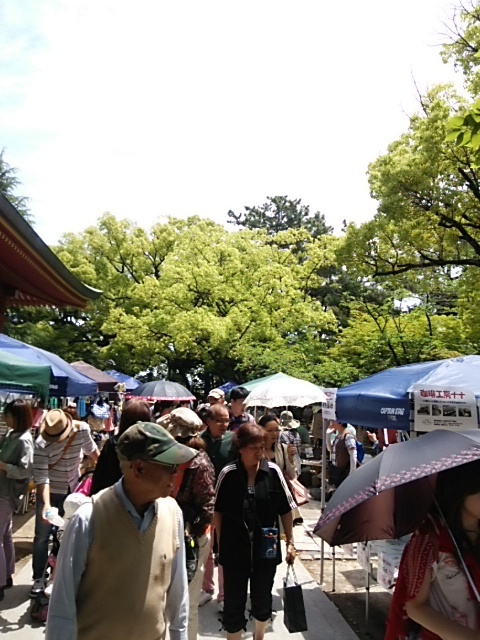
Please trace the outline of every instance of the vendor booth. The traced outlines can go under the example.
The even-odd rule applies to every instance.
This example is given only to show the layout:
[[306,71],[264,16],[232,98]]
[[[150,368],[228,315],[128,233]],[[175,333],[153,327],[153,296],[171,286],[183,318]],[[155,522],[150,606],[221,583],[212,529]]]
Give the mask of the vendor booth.
[[27,344],[4,335],[0,334],[0,353],[6,353],[38,365],[47,365],[51,372],[50,386],[49,395],[55,397],[68,397],[87,396],[94,395],[97,391],[97,383],[83,375],[58,356],[39,348]]

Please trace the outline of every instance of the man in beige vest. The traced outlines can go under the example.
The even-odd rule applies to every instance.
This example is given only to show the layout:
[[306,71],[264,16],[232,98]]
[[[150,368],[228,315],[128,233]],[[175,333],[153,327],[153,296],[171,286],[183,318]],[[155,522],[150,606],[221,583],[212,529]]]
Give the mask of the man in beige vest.
[[174,499],[170,497],[177,466],[191,460],[198,452],[176,442],[164,428],[152,423],[140,422],[129,428],[120,438],[116,447],[124,477],[113,486],[97,494],[74,514],[64,534],[59,554],[47,621],[46,640],[103,640],[108,637],[117,640],[162,640],[165,636],[167,619],[169,623],[169,635],[172,640],[187,640],[188,592],[182,515]]

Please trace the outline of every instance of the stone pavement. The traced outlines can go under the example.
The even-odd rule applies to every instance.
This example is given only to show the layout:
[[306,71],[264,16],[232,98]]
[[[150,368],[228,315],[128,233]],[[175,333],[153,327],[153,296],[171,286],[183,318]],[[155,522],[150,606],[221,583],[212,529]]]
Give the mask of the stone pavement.
[[[298,580],[302,584],[309,630],[300,634],[289,634],[283,624],[283,605],[282,600],[283,580],[286,570],[286,564],[279,565],[273,589],[273,608],[277,612],[267,632],[267,637],[275,637],[279,639],[295,637],[302,637],[306,640],[357,640],[357,636],[343,619],[335,605],[331,602],[305,568],[298,560],[295,567]],[[14,579],[15,584],[13,588],[6,591],[4,601],[0,602],[0,637],[8,634],[8,640],[38,640],[44,637],[44,626],[33,623],[29,616],[30,601],[28,595],[31,584],[31,562],[27,561],[19,564],[20,569]],[[311,536],[309,532],[318,519],[319,505],[313,501],[301,508],[305,526],[295,526],[295,540],[302,557],[305,553],[308,559],[316,559],[320,553],[320,539]],[[213,637],[224,638],[225,634],[221,629],[216,601],[213,600],[199,609],[199,640],[207,640]],[[253,632],[253,622],[248,622],[246,638],[250,637]]]

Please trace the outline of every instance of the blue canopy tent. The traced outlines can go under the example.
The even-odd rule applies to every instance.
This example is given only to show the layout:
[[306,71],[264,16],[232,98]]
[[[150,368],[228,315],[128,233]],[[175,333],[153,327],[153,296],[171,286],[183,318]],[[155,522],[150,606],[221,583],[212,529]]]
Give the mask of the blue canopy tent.
[[336,398],[336,415],[338,421],[369,428],[388,428],[409,431],[411,427],[410,415],[412,407],[411,391],[414,383],[465,387],[472,390],[476,397],[480,397],[480,356],[467,356],[444,360],[414,364],[386,370],[338,390]]
[[97,384],[92,380],[81,374],[70,365],[58,356],[39,348],[27,344],[4,335],[0,333],[0,350],[11,354],[29,362],[44,365],[49,365],[51,370],[50,389],[50,396],[59,397],[70,397],[95,395],[97,392]]
[[122,373],[115,370],[111,370],[104,372],[109,376],[116,380],[120,383],[125,384],[126,391],[130,391],[135,389],[142,384],[141,382],[132,377]]

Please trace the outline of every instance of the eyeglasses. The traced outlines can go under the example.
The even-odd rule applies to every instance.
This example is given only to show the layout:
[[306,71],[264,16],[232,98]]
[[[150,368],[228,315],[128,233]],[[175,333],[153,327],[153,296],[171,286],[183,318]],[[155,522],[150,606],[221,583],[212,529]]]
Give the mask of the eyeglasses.
[[174,475],[178,470],[179,465],[173,464],[175,465],[172,465],[160,462],[154,461],[145,461],[149,464],[154,464],[154,465],[162,467],[172,475]]

